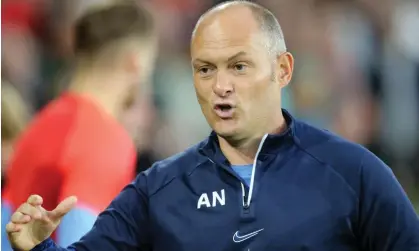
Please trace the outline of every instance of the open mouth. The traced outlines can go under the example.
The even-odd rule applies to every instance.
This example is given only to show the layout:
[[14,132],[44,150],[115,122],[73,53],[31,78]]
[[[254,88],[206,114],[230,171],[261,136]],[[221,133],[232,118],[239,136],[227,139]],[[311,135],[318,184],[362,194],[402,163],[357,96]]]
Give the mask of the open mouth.
[[215,109],[223,112],[226,112],[232,109],[232,106],[228,104],[219,104],[215,106]]
[[233,118],[234,110],[234,109],[233,105],[226,103],[219,103],[221,104],[217,104],[214,106],[214,110],[216,114],[216,115],[222,119],[229,119]]

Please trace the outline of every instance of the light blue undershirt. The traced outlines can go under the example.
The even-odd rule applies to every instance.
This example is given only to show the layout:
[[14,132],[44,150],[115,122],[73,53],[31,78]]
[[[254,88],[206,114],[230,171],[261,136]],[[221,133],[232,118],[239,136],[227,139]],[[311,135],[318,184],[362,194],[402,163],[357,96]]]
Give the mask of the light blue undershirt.
[[250,183],[252,171],[253,165],[249,164],[251,165],[233,165],[231,166],[234,171],[246,182],[247,186],[250,186]]
[[9,243],[7,236],[6,229],[6,225],[10,220],[12,213],[12,209],[9,204],[5,201],[2,201],[1,206],[1,250],[4,251],[12,251],[12,249]]
[[89,231],[90,231],[96,221],[97,215],[90,211],[84,208],[76,207],[66,214],[63,218],[57,230],[57,244],[63,247],[66,247],[73,243],[77,241]]

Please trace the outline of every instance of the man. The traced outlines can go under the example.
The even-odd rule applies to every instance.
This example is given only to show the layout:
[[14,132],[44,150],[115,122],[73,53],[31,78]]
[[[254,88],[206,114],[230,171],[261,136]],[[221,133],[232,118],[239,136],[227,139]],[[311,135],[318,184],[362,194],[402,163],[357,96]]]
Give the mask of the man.
[[133,183],[127,186],[99,217],[91,231],[67,249],[59,247],[48,238],[61,219],[74,206],[75,198],[70,196],[50,212],[42,208],[42,198],[34,194],[17,211],[8,227],[9,237],[14,246],[23,250],[49,251],[68,250],[86,251],[147,250],[161,251],[232,250],[328,250],[411,251],[419,249],[419,221],[407,197],[387,166],[372,154],[360,146],[346,141],[326,131],[316,129],[292,118],[288,112],[280,109],[281,89],[289,83],[293,70],[293,57],[286,49],[280,26],[272,14],[258,5],[241,1],[234,1],[216,6],[199,20],[193,35],[191,49],[196,93],[203,112],[214,131],[208,139],[182,153],[157,163],[150,169],[139,175]]
[[116,195],[135,177],[136,161],[136,151],[132,139],[119,121],[132,106],[140,91],[139,83],[145,83],[151,72],[155,51],[155,31],[152,15],[144,6],[140,6],[133,0],[101,7],[90,11],[80,19],[75,28],[76,36],[75,46],[77,62],[77,66],[68,91],[51,103],[37,115],[17,143],[14,156],[8,169],[7,184],[4,199],[12,212],[32,194],[38,194],[46,200],[43,206],[47,209],[53,209],[58,202],[70,195],[76,195],[80,201],[73,210],[63,218],[60,226],[54,237],[60,245],[68,245],[77,240],[91,229],[99,213],[105,209]]

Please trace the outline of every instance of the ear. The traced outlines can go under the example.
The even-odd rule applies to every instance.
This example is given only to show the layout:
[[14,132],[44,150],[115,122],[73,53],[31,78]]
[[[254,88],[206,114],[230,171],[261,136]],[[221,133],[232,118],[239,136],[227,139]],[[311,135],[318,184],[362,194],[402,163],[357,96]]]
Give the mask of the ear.
[[285,52],[277,56],[277,66],[276,64],[277,79],[281,86],[282,87],[284,87],[288,85],[291,80],[293,72],[294,66],[294,58],[291,53],[287,52]]
[[123,58],[124,71],[128,74],[134,76],[139,76],[141,68],[141,64],[139,54],[137,51],[133,50],[128,50],[125,54]]

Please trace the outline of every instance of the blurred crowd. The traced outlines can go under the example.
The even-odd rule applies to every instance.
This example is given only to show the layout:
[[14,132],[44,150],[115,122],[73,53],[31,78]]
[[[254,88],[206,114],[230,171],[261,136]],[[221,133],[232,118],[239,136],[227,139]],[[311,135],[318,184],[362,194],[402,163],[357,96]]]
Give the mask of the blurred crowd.
[[[419,193],[419,157],[419,0],[261,0],[255,1],[271,9],[277,16],[283,29],[288,49],[294,54],[296,63],[293,81],[285,91],[284,107],[300,118],[314,125],[331,130],[350,140],[363,144],[390,165],[413,200]],[[88,8],[107,0],[2,0],[2,20],[2,172],[7,172],[7,161],[13,150],[13,142],[36,111],[65,90],[72,68],[72,29],[75,20]],[[213,5],[222,1],[208,0],[148,0],[155,8],[160,31],[160,53],[152,83],[134,109],[124,117],[123,122],[135,138],[138,146],[138,171],[144,170],[155,161],[176,153],[204,138],[210,130],[201,112],[194,93],[189,54],[189,43],[192,29],[200,14]]]

